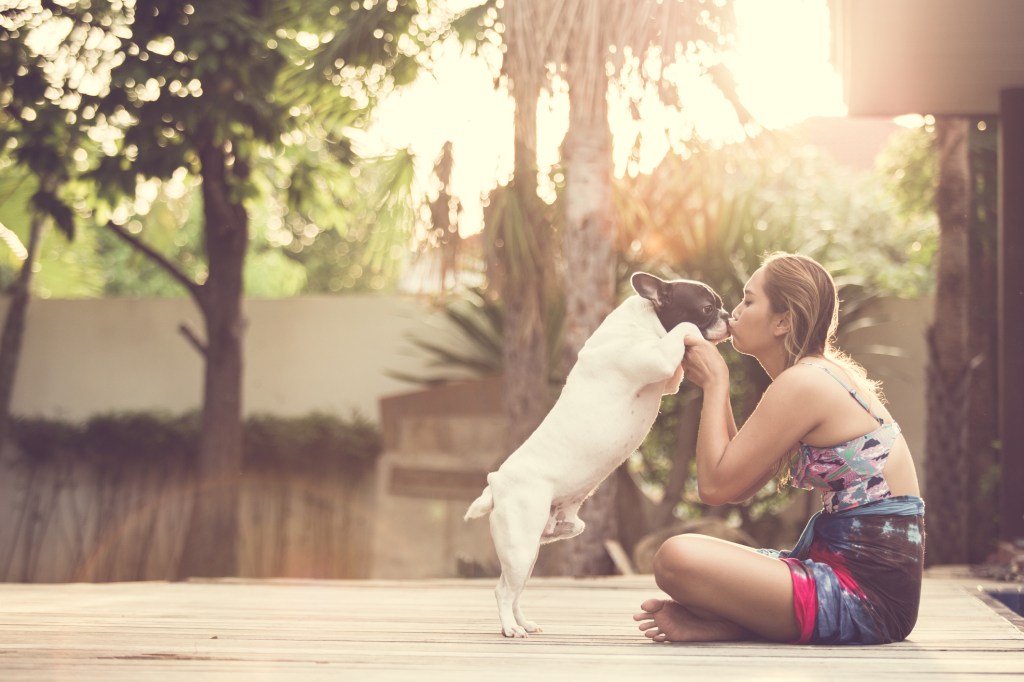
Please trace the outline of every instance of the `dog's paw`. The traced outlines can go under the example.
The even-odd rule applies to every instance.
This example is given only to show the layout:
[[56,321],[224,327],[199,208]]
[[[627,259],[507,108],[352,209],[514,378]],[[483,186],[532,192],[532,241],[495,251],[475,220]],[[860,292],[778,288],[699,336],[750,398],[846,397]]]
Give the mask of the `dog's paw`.
[[542,629],[535,623],[531,621],[524,621],[526,620],[520,622],[521,627],[525,629],[526,632],[531,634],[538,633],[542,632]]
[[549,522],[550,530],[546,530],[542,538],[543,543],[572,538],[580,534],[585,530],[586,524],[578,516],[568,520],[559,520],[553,523]]
[[510,638],[528,638],[529,635],[526,629],[517,624],[512,626],[503,627],[502,632],[505,637]]
[[534,622],[522,619],[513,624],[508,626],[503,626],[502,632],[505,637],[512,638],[528,638],[530,634],[533,634],[542,632],[541,628]]

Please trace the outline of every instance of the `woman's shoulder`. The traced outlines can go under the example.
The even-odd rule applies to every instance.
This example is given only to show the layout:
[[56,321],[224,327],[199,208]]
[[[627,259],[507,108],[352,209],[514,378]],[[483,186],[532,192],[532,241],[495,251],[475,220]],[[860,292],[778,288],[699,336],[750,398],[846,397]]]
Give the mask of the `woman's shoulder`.
[[788,403],[808,413],[820,417],[834,407],[848,391],[825,369],[822,364],[815,364],[799,362],[781,372],[771,384],[764,395],[770,399]]
[[780,376],[788,374],[788,382],[804,382],[808,384],[828,386],[839,386],[845,391],[863,391],[862,381],[873,387],[874,383],[867,380],[866,376],[859,375],[845,364],[821,358],[812,357],[803,359],[786,369]]
[[830,392],[827,381],[833,381],[823,371],[810,366],[797,363],[781,372],[771,383],[763,396],[769,400],[786,402],[812,412]]
[[829,369],[822,363],[813,363],[809,361],[800,361],[789,367],[779,374],[772,383],[776,385],[794,389],[804,389],[827,385],[825,380],[835,383],[835,379],[829,377]]
[[801,395],[807,410],[830,414],[841,408],[840,412],[845,412],[845,408],[857,405],[873,417],[880,416],[887,421],[892,421],[876,384],[860,377],[844,367],[820,358],[804,359],[788,368],[777,377],[774,383],[783,382],[779,385],[792,395]]

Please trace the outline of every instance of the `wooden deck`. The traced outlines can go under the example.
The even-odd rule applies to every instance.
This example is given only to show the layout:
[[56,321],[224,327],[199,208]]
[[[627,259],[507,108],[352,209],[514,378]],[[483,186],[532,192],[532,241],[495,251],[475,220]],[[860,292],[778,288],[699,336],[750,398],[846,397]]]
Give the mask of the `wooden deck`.
[[0,680],[6,682],[64,680],[143,681],[377,680],[430,681],[651,680],[913,680],[1024,679],[1024,621],[1005,609],[999,612],[972,594],[978,583],[967,579],[930,578],[926,581],[919,624],[907,642],[879,647],[816,647],[745,643],[706,645],[654,645],[643,638],[630,618],[641,600],[657,593],[649,576],[581,580],[536,578],[525,593],[524,606],[546,631],[527,640],[506,640],[498,634],[491,580],[407,582],[244,581],[96,584],[0,584]]

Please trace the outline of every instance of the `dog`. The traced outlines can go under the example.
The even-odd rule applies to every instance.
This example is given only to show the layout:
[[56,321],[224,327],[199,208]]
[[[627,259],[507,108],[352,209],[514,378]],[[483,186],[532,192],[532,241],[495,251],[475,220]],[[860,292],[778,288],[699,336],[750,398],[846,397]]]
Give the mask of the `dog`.
[[466,521],[490,514],[491,535],[502,571],[495,592],[502,632],[505,637],[525,637],[540,630],[536,624],[526,619],[519,605],[520,596],[532,572],[541,544],[576,537],[586,528],[577,511],[598,485],[631,455],[643,441],[658,415],[662,395],[676,393],[683,378],[681,363],[685,352],[684,335],[699,334],[715,342],[728,338],[728,315],[718,294],[704,283],[688,280],[666,281],[639,271],[630,278],[635,293],[613,310],[584,344],[554,406],[530,437],[487,477],[487,486],[465,513]]

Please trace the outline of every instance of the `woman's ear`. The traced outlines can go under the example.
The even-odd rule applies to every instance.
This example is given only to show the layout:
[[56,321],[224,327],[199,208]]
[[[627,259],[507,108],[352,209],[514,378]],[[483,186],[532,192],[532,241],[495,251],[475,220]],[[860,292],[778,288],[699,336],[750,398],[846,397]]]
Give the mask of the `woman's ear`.
[[787,311],[778,315],[773,328],[773,336],[781,336],[789,333],[792,327],[792,315],[791,311]]

